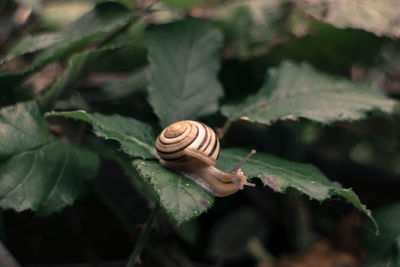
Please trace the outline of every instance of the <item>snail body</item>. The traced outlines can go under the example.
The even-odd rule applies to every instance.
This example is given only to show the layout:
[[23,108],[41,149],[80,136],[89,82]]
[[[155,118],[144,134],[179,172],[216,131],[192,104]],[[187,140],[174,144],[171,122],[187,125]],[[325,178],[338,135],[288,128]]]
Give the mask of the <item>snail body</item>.
[[215,133],[211,128],[200,122],[186,120],[177,122],[170,125],[161,132],[156,141],[156,148],[161,165],[173,170],[194,181],[207,190],[216,196],[221,197],[230,195],[235,193],[246,185],[250,187],[255,185],[248,182],[240,167],[255,151],[253,150],[230,171],[224,171],[217,168],[216,165],[219,153],[220,147],[219,141]]

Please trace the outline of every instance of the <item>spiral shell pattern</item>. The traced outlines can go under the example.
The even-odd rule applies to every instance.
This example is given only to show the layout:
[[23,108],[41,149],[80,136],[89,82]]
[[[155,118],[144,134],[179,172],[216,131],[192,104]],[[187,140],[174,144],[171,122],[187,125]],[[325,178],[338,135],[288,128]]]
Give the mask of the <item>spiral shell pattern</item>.
[[194,121],[187,120],[173,123],[163,130],[156,140],[156,149],[161,159],[162,159],[168,164],[179,164],[190,160],[197,159],[205,163],[215,166],[219,152],[219,142],[213,130],[209,127],[202,123]]

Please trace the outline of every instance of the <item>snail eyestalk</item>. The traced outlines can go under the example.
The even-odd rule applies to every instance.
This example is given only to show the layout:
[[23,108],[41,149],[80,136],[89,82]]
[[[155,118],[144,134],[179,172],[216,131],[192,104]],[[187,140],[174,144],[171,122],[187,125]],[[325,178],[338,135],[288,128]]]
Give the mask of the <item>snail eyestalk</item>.
[[252,155],[256,153],[256,150],[252,149],[254,150],[250,150],[252,151],[238,163],[235,166],[232,170],[231,172],[233,173],[238,171],[241,167]]
[[233,183],[240,189],[243,189],[244,186],[247,185],[245,186],[255,187],[255,184],[247,181],[247,177],[244,175],[242,169],[241,171],[241,166],[254,154],[256,153],[256,150],[252,149],[251,152],[238,163],[236,165],[232,170],[230,173],[233,175],[232,182]]

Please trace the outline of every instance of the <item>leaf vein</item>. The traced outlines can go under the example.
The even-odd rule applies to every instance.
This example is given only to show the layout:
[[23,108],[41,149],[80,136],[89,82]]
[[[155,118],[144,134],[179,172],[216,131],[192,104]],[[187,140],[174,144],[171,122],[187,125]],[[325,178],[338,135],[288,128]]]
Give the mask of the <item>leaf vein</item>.
[[[7,193],[2,199],[3,200],[7,198],[8,196],[14,192],[16,192],[20,187],[21,189],[22,185],[26,183],[28,179],[31,175],[35,167],[37,160],[37,153],[34,153],[34,159],[30,168],[28,172],[22,181],[14,188]],[[24,197],[25,199],[25,195],[24,193]]]

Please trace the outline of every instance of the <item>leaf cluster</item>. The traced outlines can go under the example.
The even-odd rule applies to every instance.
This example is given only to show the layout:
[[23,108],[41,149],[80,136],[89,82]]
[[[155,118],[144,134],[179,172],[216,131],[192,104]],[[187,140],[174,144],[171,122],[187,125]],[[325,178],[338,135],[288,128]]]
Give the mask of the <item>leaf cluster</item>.
[[[390,250],[398,247],[399,231],[387,221],[400,222],[397,215],[399,208],[396,203],[378,210],[375,217],[351,187],[362,190],[363,186],[381,186],[379,179],[374,178],[364,185],[362,180],[371,165],[380,174],[395,173],[386,182],[398,185],[399,167],[398,138],[400,134],[398,125],[399,67],[400,50],[398,45],[400,8],[398,1],[351,1],[354,6],[348,10],[349,0],[333,1],[200,1],[196,0],[132,1],[128,0],[73,3],[52,6],[54,12],[65,8],[78,11],[75,19],[50,16],[47,3],[20,0],[0,6],[1,17],[9,10],[16,12],[22,8],[28,8],[30,17],[20,23],[23,29],[13,30],[14,25],[4,25],[9,34],[2,41],[0,78],[0,208],[19,212],[30,210],[43,217],[61,211],[93,191],[128,229],[133,226],[98,182],[106,159],[118,164],[141,200],[158,212],[160,206],[165,220],[181,238],[194,242],[199,220],[220,211],[221,207],[236,208],[229,200],[238,201],[240,208],[230,214],[225,211],[219,224],[233,231],[239,222],[251,228],[264,211],[259,200],[277,198],[275,192],[284,194],[289,204],[304,196],[319,203],[326,201],[340,207],[338,199],[345,200],[369,219],[361,239],[368,251],[374,251],[374,239],[368,232],[378,233],[380,224],[384,236],[381,240],[382,251],[371,254],[368,264],[394,262],[399,256]],[[154,142],[160,130],[173,122],[186,119],[203,121],[213,127],[221,139],[222,147],[217,167],[229,170],[254,147],[258,151],[242,168],[244,173],[257,184],[257,189],[248,189],[224,200],[217,199],[191,180],[164,168],[158,163]],[[229,262],[247,251],[259,262],[271,261],[272,257],[260,243],[268,238],[268,232],[260,224],[249,232],[243,229],[225,241],[224,228],[217,223],[211,235],[210,255],[221,255]],[[137,254],[143,249],[150,230],[143,230],[129,264],[134,264]],[[351,173],[355,165],[364,171],[349,181],[338,175]],[[311,237],[302,238],[296,231],[292,240],[310,244]],[[157,217],[152,213],[147,226],[153,225]],[[246,249],[236,245],[244,242],[250,247]],[[190,260],[183,257],[182,266]]]

